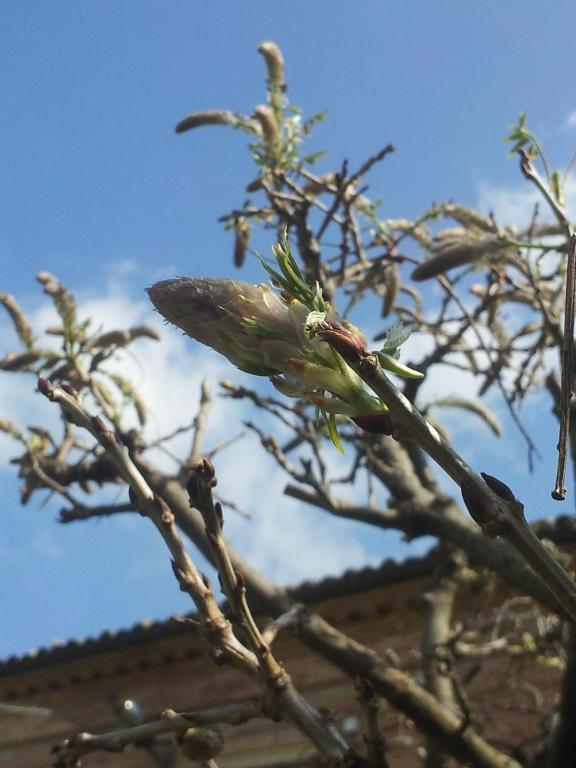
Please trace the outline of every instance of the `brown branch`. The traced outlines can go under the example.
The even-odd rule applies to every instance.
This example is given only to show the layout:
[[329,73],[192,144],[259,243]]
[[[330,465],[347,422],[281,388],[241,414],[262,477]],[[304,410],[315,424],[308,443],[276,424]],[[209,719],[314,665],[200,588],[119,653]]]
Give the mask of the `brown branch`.
[[188,486],[191,504],[200,510],[206,526],[206,534],[214,554],[214,561],[219,573],[223,591],[230,602],[235,623],[252,651],[258,660],[260,673],[267,691],[282,712],[289,716],[303,733],[315,744],[321,754],[331,760],[342,761],[350,750],[338,731],[330,725],[325,717],[302,697],[292,683],[290,676],[275,658],[258,627],[246,600],[246,589],[243,577],[233,566],[222,532],[222,511],[220,505],[213,502],[212,489],[216,482],[214,467],[207,458],[192,468]]
[[557,613],[562,611],[557,601],[538,576],[509,544],[503,540],[486,538],[472,521],[465,518],[453,500],[440,496],[436,498],[422,499],[415,495],[396,505],[382,510],[312,493],[296,485],[288,484],[284,491],[287,495],[325,510],[335,515],[387,529],[401,530],[410,539],[430,535],[449,542],[463,550],[472,561],[480,563],[495,573],[506,583],[525,594],[529,595],[550,610]]
[[385,147],[362,163],[358,169],[348,180],[348,185],[352,185],[363,176],[376,164],[381,161],[389,154],[395,151],[394,145],[388,143]]
[[194,420],[194,433],[190,456],[187,463],[192,465],[200,461],[202,454],[202,444],[206,427],[208,416],[213,404],[213,399],[208,381],[204,379],[201,386],[201,394],[199,410]]
[[279,720],[279,714],[266,699],[251,699],[244,701],[228,703],[218,707],[186,713],[177,713],[169,708],[163,712],[160,719],[128,728],[115,730],[100,734],[81,733],[74,737],[63,741],[52,749],[52,753],[56,758],[55,766],[74,765],[81,757],[96,751],[122,752],[126,746],[167,734],[183,733],[195,725],[207,725],[224,724],[239,725],[256,718],[264,717]]
[[571,408],[570,403],[572,395],[575,310],[576,270],[576,235],[572,234],[570,238],[567,259],[565,311],[561,355],[562,366],[561,381],[561,392],[559,402],[559,415],[560,425],[558,443],[558,462],[555,486],[551,494],[554,500],[564,500],[566,495],[565,480]]
[[548,186],[539,174],[526,151],[521,148],[518,153],[520,160],[520,170],[525,177],[535,185],[547,202],[556,218],[563,229],[570,235],[572,234],[571,225],[567,218],[563,208],[552,194]]
[[336,221],[336,212],[344,200],[346,189],[348,185],[347,175],[348,163],[346,160],[342,164],[341,172],[335,175],[334,179],[336,188],[334,194],[334,199],[315,235],[316,242],[320,242],[322,237],[329,225],[331,221]]
[[530,529],[523,514],[523,506],[506,486],[498,481],[496,487],[486,479],[477,475],[469,466],[423,417],[419,412],[392,383],[385,374],[374,355],[340,348],[336,350],[347,355],[347,361],[363,380],[382,400],[390,410],[394,429],[406,438],[415,440],[448,475],[460,486],[468,510],[487,536],[502,536],[516,549],[539,576],[548,589],[552,598],[559,604],[567,615],[576,619],[576,583],[543,546]]
[[445,752],[474,768],[522,768],[517,761],[492,747],[467,724],[420,686],[406,673],[390,667],[373,651],[363,646],[332,627],[320,617],[303,608],[296,631],[308,645],[348,674],[354,677],[361,676],[368,680],[374,691],[407,716]]
[[[112,459],[130,489],[131,502],[138,505],[140,512],[152,521],[167,545],[173,558],[173,570],[182,590],[190,595],[196,606],[204,633],[213,647],[214,656],[222,658],[248,675],[262,679],[263,665],[266,671],[264,676],[279,707],[312,742],[323,756],[337,764],[341,764],[352,755],[349,747],[334,727],[325,721],[319,713],[292,686],[289,678],[273,659],[269,652],[254,653],[239,642],[219,607],[206,579],[199,573],[184,547],[175,523],[175,517],[165,500],[152,490],[124,447],[100,417],[91,417],[82,406],[78,398],[44,379],[39,379],[39,391],[53,402],[57,403],[73,422],[93,435]],[[221,551],[218,561],[223,570],[221,574],[224,583],[234,584],[231,580],[235,575],[228,557]],[[244,615],[253,634],[251,644],[256,647],[259,633],[246,607]],[[206,482],[202,481],[198,486],[205,498],[210,486],[209,477]],[[217,526],[217,512],[213,506],[210,521],[211,526]],[[218,538],[215,527],[209,530],[212,545]],[[219,538],[220,547],[225,551],[221,534]]]
[[364,739],[366,746],[368,768],[391,768],[386,758],[386,740],[382,732],[379,719],[380,709],[380,699],[375,693],[372,685],[363,678],[359,678],[356,682],[357,698],[364,718]]
[[128,512],[134,512],[138,510],[137,506],[131,503],[120,503],[122,504],[102,505],[91,507],[77,504],[69,508],[62,508],[59,513],[58,522],[65,524],[78,521],[82,521],[98,517],[105,517]]
[[[426,689],[441,703],[456,714],[460,714],[454,687],[452,672],[453,657],[449,644],[451,636],[451,622],[457,586],[456,577],[459,565],[457,554],[448,550],[445,546],[440,548],[438,561],[430,587],[423,594],[424,611],[421,649],[422,653],[422,666]],[[432,747],[427,750],[426,764],[427,768],[447,768],[448,764],[446,756]]]
[[224,617],[206,580],[199,572],[184,547],[176,526],[174,515],[165,500],[152,490],[132,460],[127,450],[99,416],[91,417],[82,405],[78,397],[40,378],[38,386],[40,392],[53,402],[57,403],[69,419],[78,426],[88,431],[99,442],[116,466],[120,475],[129,486],[131,502],[154,524],[167,545],[172,557],[173,570],[182,590],[191,596],[199,614],[205,634],[216,648],[216,653],[244,672],[256,676],[258,667],[255,656],[238,642],[229,623]]
[[[424,690],[403,673],[391,669],[384,675],[387,665],[375,652],[348,638],[312,612],[296,609],[293,598],[282,588],[266,579],[228,545],[228,551],[236,569],[242,573],[252,602],[274,616],[289,614],[286,622],[294,633],[309,647],[354,678],[361,676],[368,677],[375,690],[431,737],[439,738],[446,751],[455,756],[470,755],[469,762],[475,768],[521,768],[518,764],[492,748],[468,726],[465,732],[461,730],[461,723],[455,715],[446,709]],[[179,485],[149,467],[142,470],[153,486],[162,493],[175,511],[179,525],[193,540],[208,559],[214,562],[214,554],[204,535],[204,525],[198,512],[189,509],[187,499]],[[502,571],[508,560],[506,553],[502,553]],[[374,674],[369,673],[374,668]]]

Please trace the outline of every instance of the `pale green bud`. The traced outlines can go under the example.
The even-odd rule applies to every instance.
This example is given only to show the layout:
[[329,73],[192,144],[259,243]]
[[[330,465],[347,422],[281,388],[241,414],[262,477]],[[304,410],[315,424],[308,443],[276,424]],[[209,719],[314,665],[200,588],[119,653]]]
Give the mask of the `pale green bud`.
[[254,285],[239,281],[189,277],[159,282],[147,290],[152,302],[165,319],[176,325],[193,338],[221,353],[237,367],[249,373],[273,377],[274,386],[290,396],[303,397],[318,404],[318,396],[328,391],[333,397],[329,410],[349,414],[379,413],[385,408],[378,400],[367,393],[359,377],[321,336],[311,331],[311,324],[321,319],[319,326],[330,325],[332,335],[343,333],[348,343],[365,347],[365,340],[359,330],[348,324],[344,326],[328,306],[326,312],[312,312],[297,299],[285,301],[266,284]]

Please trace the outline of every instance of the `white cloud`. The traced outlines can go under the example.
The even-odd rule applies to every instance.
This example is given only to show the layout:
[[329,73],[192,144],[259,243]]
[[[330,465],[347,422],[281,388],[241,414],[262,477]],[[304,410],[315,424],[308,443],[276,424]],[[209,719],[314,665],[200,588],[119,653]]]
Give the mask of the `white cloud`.
[[[363,539],[367,529],[363,526],[339,520],[283,495],[288,476],[254,443],[253,438],[219,467],[219,489],[224,497],[232,498],[241,508],[252,516],[248,521],[225,509],[225,531],[231,542],[247,557],[272,578],[284,583],[309,578],[317,578],[326,574],[341,574],[346,568],[366,566],[368,558]],[[331,459],[331,448],[327,448],[327,458],[334,475],[338,474]]]
[[[535,204],[539,204],[540,221],[549,222],[554,220],[553,215],[542,196],[534,186],[528,181],[520,182],[516,185],[500,185],[485,181],[481,181],[478,187],[478,209],[484,213],[492,212],[500,226],[514,225],[521,228],[529,225],[533,215]],[[567,181],[565,187],[565,203],[568,216],[572,219],[576,219],[576,180],[571,176]]]
[[564,126],[565,130],[570,130],[576,128],[576,110],[572,110],[568,115],[565,121]]
[[[216,459],[221,494],[252,515],[249,521],[226,509],[226,533],[237,548],[270,577],[285,582],[342,573],[346,568],[366,565],[367,551],[362,541],[366,534],[366,527],[337,520],[282,495],[286,476],[265,453],[252,434],[229,448]],[[140,340],[117,356],[112,368],[133,381],[151,410],[145,438],[153,440],[191,422],[197,411],[202,380],[207,377],[215,391],[221,378],[243,379],[225,359],[184,337],[176,328],[166,327],[144,299],[135,300],[123,294],[117,282],[113,282],[104,296],[79,301],[79,317],[92,317],[94,329],[108,330],[149,323],[161,333],[161,341]],[[35,392],[34,377],[3,374],[0,378],[0,416],[8,415],[21,427],[33,423],[51,427],[59,434],[58,409]],[[207,450],[243,430],[242,420],[249,416],[248,406],[238,401],[218,398],[209,417],[204,446]],[[54,559],[60,556],[58,538],[41,534],[32,540],[32,546],[42,556]],[[56,321],[52,307],[45,305],[30,317],[38,330]],[[182,459],[186,459],[192,438],[189,432],[170,441],[170,450]],[[15,454],[13,442],[0,438],[0,468],[13,471],[6,462]],[[168,471],[174,471],[176,464],[166,454],[156,451],[153,459]],[[140,579],[143,560],[142,556],[131,564],[128,579]],[[327,444],[328,460],[334,470],[341,460],[334,449]],[[158,560],[152,557],[146,567],[155,568]],[[132,268],[126,264],[122,274]],[[256,380],[245,378],[253,386]]]

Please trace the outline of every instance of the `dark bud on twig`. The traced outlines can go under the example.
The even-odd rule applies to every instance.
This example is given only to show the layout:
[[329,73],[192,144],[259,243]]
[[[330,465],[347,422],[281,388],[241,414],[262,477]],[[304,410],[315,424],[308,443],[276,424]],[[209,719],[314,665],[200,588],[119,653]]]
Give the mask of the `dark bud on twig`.
[[491,490],[504,500],[509,501],[515,501],[516,499],[511,489],[506,484],[494,477],[486,473],[480,472],[482,477]]
[[482,530],[483,534],[489,537],[495,537],[498,533],[496,523],[493,516],[488,512],[472,487],[462,483],[461,492],[464,503],[471,517],[479,526]]
[[51,398],[53,394],[53,386],[47,379],[43,377],[39,377],[38,382],[38,391],[42,394],[49,398]]
[[224,525],[224,519],[223,515],[222,506],[218,501],[214,506],[214,507],[220,528],[222,529]]
[[199,464],[198,467],[199,476],[202,481],[210,485],[210,487],[214,487],[217,483],[216,476],[216,471],[211,459],[205,456]]
[[190,469],[190,475],[186,486],[189,497],[190,505],[193,506],[198,502],[200,496],[201,484],[212,488],[217,485],[216,472],[213,464],[208,457],[204,457],[202,460],[192,465]]
[[112,432],[107,426],[103,419],[99,416],[95,416],[91,418],[92,425],[96,433],[100,436],[106,439],[113,439],[114,436]]
[[393,429],[391,414],[389,413],[383,413],[381,414],[369,414],[352,417],[352,421],[363,430],[366,432],[391,436]]
[[188,494],[190,507],[194,507],[198,503],[199,497],[199,482],[197,476],[192,472],[189,477],[187,481],[186,488]]
[[77,389],[72,386],[69,382],[63,381],[60,385],[65,392],[76,400],[78,400],[78,393]]

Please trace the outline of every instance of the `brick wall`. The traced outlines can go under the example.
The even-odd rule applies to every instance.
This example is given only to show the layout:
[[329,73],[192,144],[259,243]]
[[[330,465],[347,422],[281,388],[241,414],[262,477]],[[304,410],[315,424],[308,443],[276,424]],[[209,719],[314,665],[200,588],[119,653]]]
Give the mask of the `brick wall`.
[[[230,667],[216,665],[208,658],[203,641],[181,627],[173,626],[159,632],[145,631],[113,639],[117,647],[106,650],[105,638],[96,643],[63,649],[60,661],[56,652],[5,670],[0,677],[0,702],[45,706],[55,713],[50,718],[0,716],[0,765],[15,768],[45,768],[51,764],[49,753],[52,745],[79,731],[101,732],[118,727],[111,704],[115,698],[138,700],[147,718],[155,718],[165,707],[187,712],[259,694],[255,684]],[[475,661],[461,662],[457,675],[471,678],[465,692],[478,714],[474,725],[479,731],[499,744],[538,734],[540,720],[557,694],[559,672],[528,661],[512,661],[502,655],[482,661],[482,669],[474,676]],[[420,637],[422,578],[369,590],[351,596],[331,598],[313,606],[331,623],[382,654],[391,649],[397,654],[404,668],[417,669]],[[361,736],[354,733],[358,713],[352,682],[287,634],[281,634],[274,646],[276,656],[284,663],[298,688],[315,704],[328,709],[356,746],[361,747]],[[222,768],[305,765],[314,751],[290,724],[256,720],[241,726],[225,727],[226,748],[217,761]],[[411,768],[422,764],[405,744],[416,736],[413,726],[383,705],[383,721],[391,745],[390,764]],[[147,751],[129,746],[124,754],[98,753],[85,757],[83,765],[104,768],[145,768],[158,764]],[[463,619],[477,603],[470,587],[459,596],[457,614]],[[482,606],[487,618],[507,595],[499,589]],[[156,746],[167,754],[174,748],[169,738]],[[191,764],[176,753],[173,768]]]

